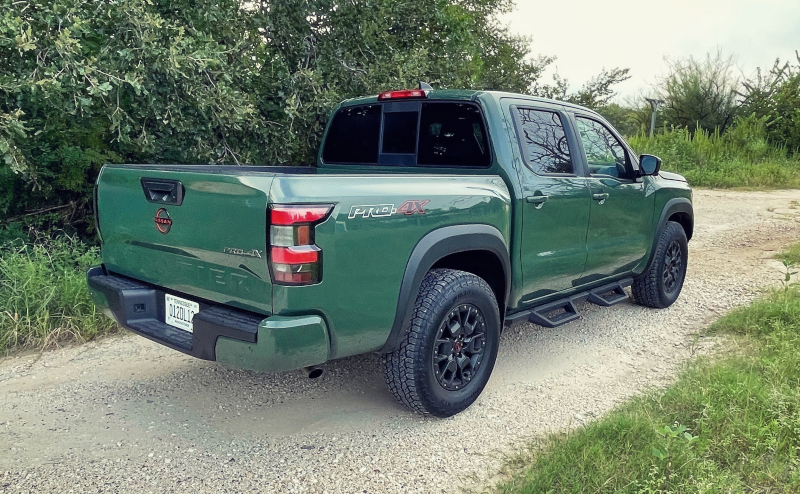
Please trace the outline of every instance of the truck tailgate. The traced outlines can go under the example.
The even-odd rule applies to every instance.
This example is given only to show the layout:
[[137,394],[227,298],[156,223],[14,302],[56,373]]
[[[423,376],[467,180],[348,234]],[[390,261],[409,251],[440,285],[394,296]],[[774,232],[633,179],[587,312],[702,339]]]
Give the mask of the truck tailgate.
[[270,186],[276,173],[240,167],[106,165],[98,178],[96,195],[99,228],[102,239],[102,256],[107,270],[190,296],[266,314],[271,313],[271,284],[267,261],[267,205]]

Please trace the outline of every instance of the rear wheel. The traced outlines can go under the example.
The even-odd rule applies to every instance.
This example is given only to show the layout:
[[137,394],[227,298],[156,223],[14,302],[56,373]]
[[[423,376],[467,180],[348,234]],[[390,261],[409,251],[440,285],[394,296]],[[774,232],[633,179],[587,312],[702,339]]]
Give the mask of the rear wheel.
[[675,222],[668,221],[662,231],[650,268],[634,280],[631,289],[634,300],[641,305],[657,308],[666,308],[673,304],[677,299],[682,289],[686,273],[688,257],[688,242],[684,231],[681,225]]
[[390,389],[399,402],[418,412],[443,417],[451,416],[465,409],[475,401],[487,383],[497,356],[500,327],[499,309],[493,292],[483,279],[466,272],[446,269],[435,269],[426,274],[417,297],[410,327],[402,339],[398,349],[384,356],[384,375]]

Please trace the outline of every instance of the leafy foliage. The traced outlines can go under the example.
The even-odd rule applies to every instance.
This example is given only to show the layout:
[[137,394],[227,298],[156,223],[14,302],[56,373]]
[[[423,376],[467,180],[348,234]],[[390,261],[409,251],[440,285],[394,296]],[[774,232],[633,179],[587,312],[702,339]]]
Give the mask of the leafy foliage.
[[772,68],[765,74],[759,69],[753,77],[743,82],[742,89],[739,94],[742,98],[742,113],[765,118],[765,126],[769,139],[775,144],[787,147],[791,153],[800,153],[800,52],[796,52],[798,66],[793,66],[788,62],[781,64],[780,60],[776,60]]
[[343,99],[388,89],[415,86],[420,79],[442,88],[485,88],[522,92],[534,90],[537,79],[553,58],[529,56],[529,39],[511,36],[495,17],[513,6],[509,0],[357,0],[341,3],[324,0],[273,0],[268,2],[133,0],[94,2],[86,0],[0,0],[0,60],[4,60],[0,83],[0,217],[17,219],[29,213],[74,203],[76,209],[70,220],[83,232],[91,230],[91,222],[75,222],[88,214],[90,188],[103,162],[240,163],[307,165],[312,162],[331,107]]
[[699,128],[712,133],[716,128],[722,133],[732,123],[737,113],[737,104],[736,99],[739,82],[733,73],[734,61],[732,57],[725,57],[719,52],[713,56],[709,54],[704,60],[698,60],[692,57],[675,60],[667,60],[670,72],[662,81],[659,88],[661,97],[667,102],[661,113],[668,124],[688,129],[692,133]]
[[612,98],[617,94],[613,91],[612,86],[630,79],[629,69],[616,68],[609,71],[604,69],[596,76],[588,82],[576,93],[565,98],[570,102],[598,110],[608,106]]
[[666,128],[649,139],[643,132],[627,140],[637,153],[655,154],[663,159],[663,169],[683,174],[692,186],[721,187],[770,187],[775,188],[800,187],[800,161],[795,157],[788,157],[786,149],[769,144],[764,118],[751,117],[737,118],[732,126],[726,132],[697,130],[693,135],[685,128]]
[[[634,136],[643,132],[647,125],[645,119],[649,120],[649,107],[644,113],[631,107],[621,105],[617,103],[610,103],[596,110],[606,119],[620,132],[626,136]],[[646,117],[643,117],[646,112]]]

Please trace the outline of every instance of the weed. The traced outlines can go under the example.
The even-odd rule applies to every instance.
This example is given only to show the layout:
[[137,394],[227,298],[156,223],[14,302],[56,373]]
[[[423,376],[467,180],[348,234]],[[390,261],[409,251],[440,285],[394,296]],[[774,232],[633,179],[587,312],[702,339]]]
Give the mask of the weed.
[[18,241],[0,246],[0,353],[15,348],[38,347],[42,348],[65,341],[73,340],[84,341],[112,330],[114,323],[97,311],[89,295],[85,279],[87,268],[99,262],[98,247],[89,247],[73,237],[63,236],[54,238],[39,236],[29,243]]
[[673,426],[666,426],[655,431],[658,437],[658,445],[652,446],[652,455],[659,459],[662,464],[664,472],[664,481],[661,489],[665,491],[673,470],[673,463],[681,452],[683,448],[691,447],[698,438],[687,431],[687,427],[676,422]]
[[791,285],[794,284],[791,280],[794,275],[798,274],[798,271],[795,271],[796,266],[794,262],[788,259],[783,259],[782,262],[785,269],[784,278],[782,282],[784,290],[788,290]]
[[784,251],[776,256],[776,258],[784,262],[792,263],[795,266],[800,266],[800,242],[792,245]]

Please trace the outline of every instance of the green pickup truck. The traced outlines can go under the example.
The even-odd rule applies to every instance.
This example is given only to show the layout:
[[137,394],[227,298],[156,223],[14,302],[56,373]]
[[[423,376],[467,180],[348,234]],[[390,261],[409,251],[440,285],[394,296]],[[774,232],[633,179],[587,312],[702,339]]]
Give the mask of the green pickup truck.
[[483,91],[432,90],[421,84],[420,89],[393,91],[341,103],[332,113],[315,166],[291,167],[152,165],[104,165],[97,181],[94,200],[104,263],[88,271],[88,283],[96,304],[123,327],[186,354],[244,369],[273,372],[304,368],[312,376],[320,374],[319,363],[367,352],[382,353],[385,378],[396,399],[415,411],[445,417],[462,411],[480,395],[495,364],[502,328],[526,321],[552,328],[580,317],[576,302],[585,301],[608,306],[628,299],[628,285],[635,302],[654,308],[666,308],[676,300],[683,286],[693,225],[692,192],[684,177],[660,171],[660,159],[649,155],[638,156],[600,115],[580,106],[517,94]]

